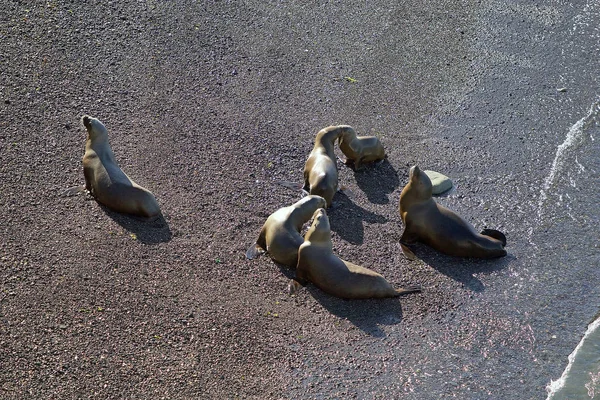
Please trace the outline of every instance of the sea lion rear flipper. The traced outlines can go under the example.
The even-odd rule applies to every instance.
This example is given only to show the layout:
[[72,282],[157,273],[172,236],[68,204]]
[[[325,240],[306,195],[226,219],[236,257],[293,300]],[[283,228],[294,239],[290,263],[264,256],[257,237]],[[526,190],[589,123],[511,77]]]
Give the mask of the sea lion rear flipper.
[[61,197],[70,197],[78,195],[81,193],[85,193],[86,191],[86,187],[84,186],[75,186],[65,190],[58,195]]
[[489,236],[502,242],[502,246],[505,247],[507,242],[506,243],[506,238],[504,234],[501,232],[497,230],[491,229],[485,229],[481,231],[481,235]]
[[422,291],[422,289],[421,285],[415,284],[414,285],[410,285],[404,288],[402,288],[396,289],[396,292],[400,295],[413,293],[417,293]]
[[416,258],[416,256],[413,250],[406,244],[401,242],[400,244],[403,253],[408,260],[415,260]]
[[248,249],[245,254],[247,259],[253,259],[265,252],[264,251],[257,243],[253,243]]

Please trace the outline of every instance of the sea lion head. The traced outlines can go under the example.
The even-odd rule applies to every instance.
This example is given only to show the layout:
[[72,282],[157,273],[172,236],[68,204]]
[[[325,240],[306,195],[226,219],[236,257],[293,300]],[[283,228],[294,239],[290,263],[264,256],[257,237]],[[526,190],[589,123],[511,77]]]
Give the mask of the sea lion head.
[[344,130],[343,128],[348,126],[338,125],[329,126],[320,130],[317,134],[315,139],[315,143],[319,143],[323,144],[330,143],[332,144],[341,137]]
[[88,139],[93,140],[106,137],[107,135],[107,130],[103,123],[97,119],[89,116],[85,114],[82,118],[82,122],[86,129],[88,134]]
[[303,207],[312,208],[316,208],[318,209],[326,207],[326,202],[324,198],[318,195],[309,195],[304,197],[301,201],[300,205]]
[[314,212],[313,217],[313,221],[311,226],[307,232],[305,236],[305,240],[313,242],[322,242],[331,243],[331,237],[330,224],[326,212],[324,208],[320,208]]
[[432,197],[432,184],[430,178],[416,165],[411,167],[409,171],[409,183],[413,198],[417,200],[426,200]]
[[294,221],[298,230],[300,230],[305,222],[309,220],[314,213],[314,210],[326,207],[326,200],[322,197],[318,195],[308,195],[303,198],[293,205],[293,210],[291,216],[292,221]]
[[330,226],[328,218],[326,212],[324,208],[318,208],[313,215],[313,222],[312,226],[314,226],[316,230],[321,231],[325,230],[329,231],[330,230]]
[[351,126],[347,125],[339,125],[338,127],[340,130],[340,135],[338,139],[338,143],[343,142],[341,141],[349,142],[356,138],[356,133],[354,129]]

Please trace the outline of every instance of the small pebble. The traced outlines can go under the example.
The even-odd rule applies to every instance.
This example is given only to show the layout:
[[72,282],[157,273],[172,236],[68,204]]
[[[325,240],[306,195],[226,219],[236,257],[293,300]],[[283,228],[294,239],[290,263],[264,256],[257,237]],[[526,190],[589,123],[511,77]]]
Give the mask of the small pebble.
[[446,176],[440,173],[434,171],[428,170],[424,170],[425,174],[429,177],[432,183],[433,188],[432,189],[432,194],[437,195],[445,192],[449,190],[453,185],[451,180]]

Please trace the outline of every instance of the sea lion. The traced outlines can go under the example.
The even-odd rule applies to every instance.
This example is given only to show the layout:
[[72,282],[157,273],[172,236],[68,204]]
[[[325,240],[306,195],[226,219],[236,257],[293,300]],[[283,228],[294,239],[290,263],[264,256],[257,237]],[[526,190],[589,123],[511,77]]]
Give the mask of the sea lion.
[[357,136],[355,131],[349,126],[343,133],[339,140],[339,145],[340,149],[346,157],[345,164],[354,164],[354,169],[358,171],[364,162],[372,162],[382,160],[386,157],[385,151],[378,137],[374,136]]
[[298,262],[296,272],[296,279],[290,282],[290,293],[294,293],[305,281],[310,281],[322,290],[334,296],[342,298],[355,299],[394,297],[404,294],[422,291],[419,285],[412,285],[407,288],[396,289],[381,275],[371,270],[341,259],[333,254],[332,247],[330,224],[325,210],[321,208],[315,211],[312,224],[304,238],[304,242],[300,247],[298,253]]
[[304,240],[300,234],[303,224],[311,218],[315,210],[326,206],[326,202],[322,197],[314,195],[309,195],[290,206],[281,208],[270,215],[262,228],[256,243],[250,247],[246,253],[247,258],[251,259],[254,258],[262,251],[268,252],[272,259],[279,263],[295,268],[297,264],[298,249]]
[[339,126],[330,126],[319,131],[316,136],[314,146],[305,164],[304,171],[304,185],[303,190],[311,194],[318,195],[324,198],[327,203],[327,207],[331,206],[332,200],[335,193],[338,189],[338,172],[334,147],[335,141],[340,138],[344,131],[351,127],[341,125]]
[[485,229],[481,234],[476,232],[472,226],[452,211],[436,203],[432,197],[432,183],[428,176],[416,166],[412,166],[409,173],[409,182],[403,189],[400,196],[399,210],[405,228],[400,241],[403,251],[407,258],[414,259],[415,255],[409,245],[418,241],[448,255],[463,257],[492,258],[505,256],[507,254],[505,249],[506,239],[503,233],[492,229]]
[[86,115],[81,118],[87,132],[86,149],[83,158],[83,163],[85,182],[85,187],[96,200],[110,209],[117,212],[129,214],[147,219],[160,215],[160,208],[153,194],[146,189],[138,185],[121,170],[116,161],[108,141],[108,133],[106,127],[97,119]]

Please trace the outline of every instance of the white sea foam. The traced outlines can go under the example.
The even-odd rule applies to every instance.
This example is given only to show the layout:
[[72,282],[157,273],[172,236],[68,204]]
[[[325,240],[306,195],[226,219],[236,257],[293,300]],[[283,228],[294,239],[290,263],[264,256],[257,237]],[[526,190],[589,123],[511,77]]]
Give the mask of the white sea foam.
[[[547,400],[578,399],[600,399],[600,317],[593,322],[589,325],[583,337],[568,358],[568,363],[560,378],[555,381],[551,380],[546,388],[548,395]],[[570,204],[575,204],[567,190],[563,193],[551,193],[560,191],[559,181],[567,168],[571,168],[568,172],[578,175],[594,172],[580,160],[584,160],[577,150],[583,143],[595,142],[594,133],[586,129],[593,123],[597,123],[600,118],[600,99],[596,99],[585,116],[579,120],[570,128],[564,141],[557,149],[549,174],[546,178],[540,191],[538,207],[538,218],[536,226],[530,228],[530,240],[533,230],[543,222],[546,201],[553,195],[557,197],[562,204],[563,200],[572,219]],[[572,35],[582,36],[584,41],[589,44],[600,38],[600,31],[597,18],[600,14],[600,2],[596,0],[587,0],[585,5],[573,20]],[[569,176],[571,182],[573,186],[573,176]],[[596,45],[595,51],[600,51]]]
[[[580,377],[574,376],[574,371],[572,371],[574,367],[582,356],[582,348],[586,348],[583,352],[590,353],[594,347],[594,343],[588,343],[590,336],[597,336],[600,331],[600,318],[590,324],[584,336],[573,352],[568,357],[569,362],[563,373],[559,379],[551,382],[546,388],[548,395],[547,400],[562,399],[566,398],[567,393],[563,393],[563,390],[567,388],[570,380],[575,380]],[[583,371],[577,370],[576,373],[581,374],[589,374],[590,381],[582,387],[570,388],[572,390],[576,390],[580,392],[587,391],[588,397],[593,398],[600,393],[595,393],[596,390],[600,390],[597,384],[597,375],[600,375],[600,370],[597,374],[589,371]],[[595,352],[600,353],[600,348],[596,342]],[[596,354],[597,358],[600,354]]]
[[[564,142],[558,148],[549,174],[545,180],[544,184],[540,192],[538,207],[538,219],[537,224],[541,223],[541,219],[543,215],[544,205],[548,197],[549,192],[556,179],[557,175],[563,170],[565,163],[569,155],[569,151],[575,147],[583,140],[585,129],[590,123],[597,119],[600,112],[600,99],[597,99],[591,106],[587,115],[578,121],[570,128]],[[572,31],[572,35],[585,35],[589,37],[600,38],[600,30],[597,25],[597,20],[600,9],[600,3],[596,0],[588,0],[581,10],[579,14],[574,17]],[[574,158],[581,171],[585,168]],[[531,227],[529,233],[530,240],[535,227]],[[590,134],[590,139],[594,142],[594,137]]]
[[[558,175],[564,168],[566,160],[568,160],[571,150],[576,148],[584,141],[586,128],[600,115],[600,100],[596,100],[591,106],[587,114],[573,125],[568,132],[564,142],[558,146],[556,154],[551,167],[550,173],[546,178],[543,186],[540,192],[538,207],[538,223],[543,214],[544,204],[548,197],[548,193],[555,181]],[[577,160],[576,162],[582,171],[584,168]]]
[[592,104],[586,116],[577,121],[569,130],[564,142],[558,146],[556,154],[552,164],[551,170],[549,175],[545,180],[542,192],[548,191],[556,179],[556,175],[560,172],[563,167],[568,154],[567,152],[581,142],[581,140],[584,136],[585,128],[597,117],[600,110],[600,100],[598,100]]

